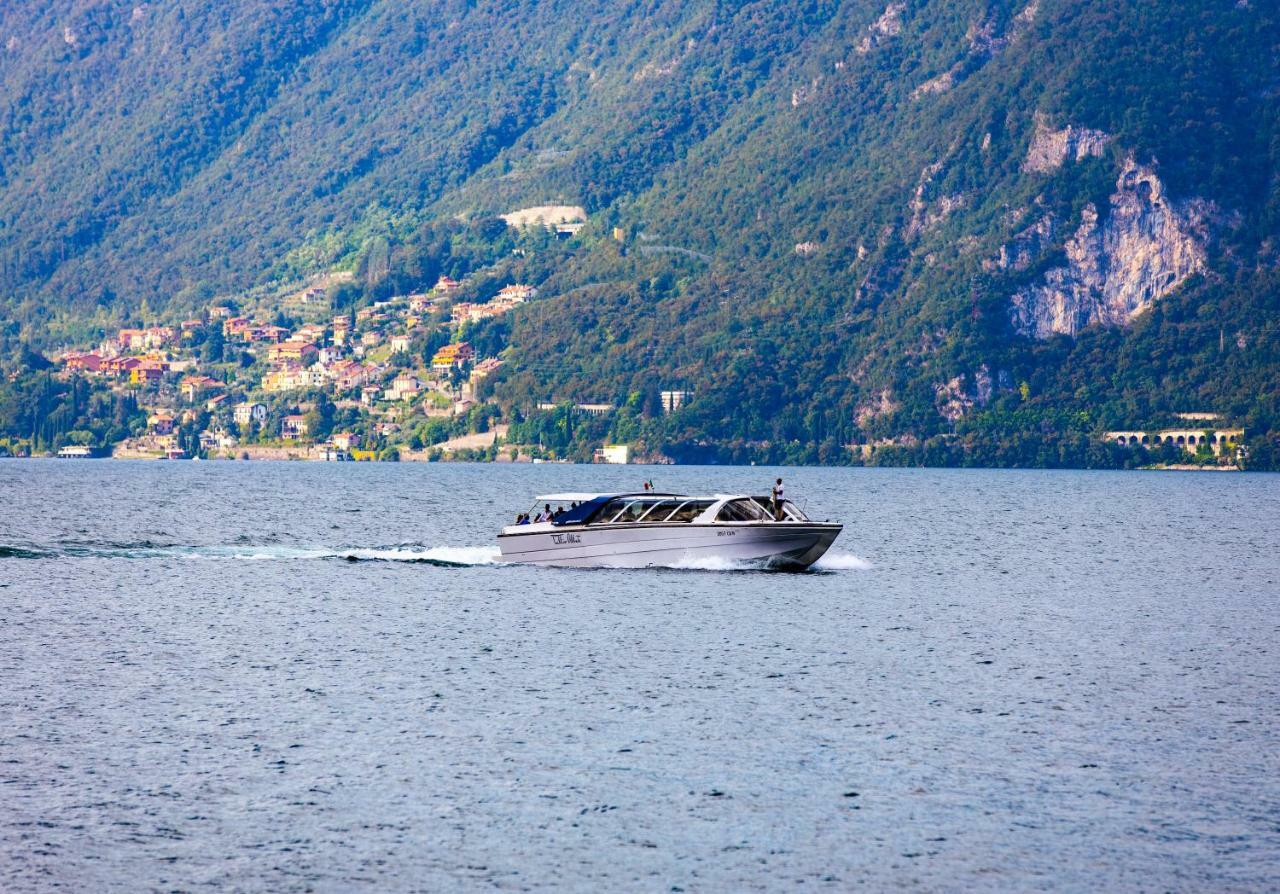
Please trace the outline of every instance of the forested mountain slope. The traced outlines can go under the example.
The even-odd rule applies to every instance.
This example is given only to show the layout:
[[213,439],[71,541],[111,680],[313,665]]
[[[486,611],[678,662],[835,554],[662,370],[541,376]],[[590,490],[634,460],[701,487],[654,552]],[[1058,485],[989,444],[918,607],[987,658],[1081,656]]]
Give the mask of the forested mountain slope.
[[838,461],[849,443],[892,442],[942,461],[1068,463],[1099,428],[1152,424],[1180,409],[1214,409],[1261,431],[1280,429],[1280,318],[1278,292],[1280,29],[1274,4],[1254,2],[1071,3],[1066,0],[647,4],[326,2],[123,4],[61,1],[0,9],[0,277],[16,327],[55,339],[78,319],[119,320],[141,306],[178,309],[273,278],[343,261],[379,239],[389,257],[386,284],[413,286],[447,218],[483,219],[525,204],[584,204],[591,221],[578,240],[524,266],[551,296],[515,319],[499,397],[515,408],[543,399],[628,401],[659,388],[691,389],[696,397],[677,415],[636,420],[626,432],[683,458],[763,456]]

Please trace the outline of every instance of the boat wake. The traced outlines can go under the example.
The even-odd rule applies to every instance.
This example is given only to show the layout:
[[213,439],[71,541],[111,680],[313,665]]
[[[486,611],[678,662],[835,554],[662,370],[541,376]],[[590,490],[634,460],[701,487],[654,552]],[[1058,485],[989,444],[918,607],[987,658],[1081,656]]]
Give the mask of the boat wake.
[[819,571],[833,571],[870,570],[875,566],[870,561],[848,552],[833,550],[829,550],[826,554],[819,558],[812,568]]
[[[285,561],[326,560],[356,563],[375,562],[420,564],[446,568],[463,568],[501,564],[501,554],[495,546],[428,546],[419,542],[370,547],[289,546],[277,542],[278,538],[270,537],[258,543],[243,537],[229,545],[185,545],[145,540],[121,542],[67,540],[52,545],[30,544],[0,544],[0,559],[34,560],[68,558],[103,559],[181,559],[215,561]],[[659,567],[673,570],[715,572],[755,572],[771,570],[767,562],[735,560],[712,557],[692,557]],[[871,562],[847,552],[830,551],[807,570],[812,573],[868,570],[874,567]]]
[[17,545],[0,545],[0,559],[46,559],[69,558],[130,559],[165,559],[268,561],[335,560],[351,562],[392,562],[434,565],[440,567],[470,567],[495,564],[499,558],[498,549],[491,547],[429,547],[417,542],[375,547],[303,547],[282,545],[272,542],[256,544],[242,540],[234,544],[205,546],[156,543],[148,541],[128,542],[65,541],[51,546],[27,544]]
[[[737,560],[711,556],[682,559],[669,565],[655,566],[677,570],[685,570],[723,572],[752,572],[782,570],[774,568],[768,560]],[[829,551],[809,568],[800,573],[814,573],[868,570],[874,567],[872,563],[853,554],[837,551]]]

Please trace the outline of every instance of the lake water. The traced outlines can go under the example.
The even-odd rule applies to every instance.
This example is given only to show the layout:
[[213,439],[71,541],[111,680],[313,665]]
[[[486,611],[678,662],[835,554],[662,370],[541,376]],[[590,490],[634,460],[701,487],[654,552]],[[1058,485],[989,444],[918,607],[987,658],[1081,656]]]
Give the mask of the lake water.
[[[727,891],[912,887],[951,890],[1276,890],[1280,877],[1280,475],[818,469],[0,461],[0,891],[415,890]],[[660,491],[764,491],[776,473],[811,514],[847,523],[832,555],[813,573],[783,574],[735,570],[563,571],[493,564],[493,532],[545,491],[635,489],[650,475]]]

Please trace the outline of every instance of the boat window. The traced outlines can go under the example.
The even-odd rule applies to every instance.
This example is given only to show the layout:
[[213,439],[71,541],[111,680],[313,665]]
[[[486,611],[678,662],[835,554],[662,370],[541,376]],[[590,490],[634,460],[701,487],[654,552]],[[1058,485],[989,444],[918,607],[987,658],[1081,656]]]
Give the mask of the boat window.
[[640,521],[647,523],[664,521],[683,501],[667,499],[669,500],[661,500],[651,505]]
[[808,517],[804,513],[797,505],[787,499],[783,504],[783,509],[786,516],[789,520],[798,521],[808,521]]
[[625,507],[622,512],[612,519],[612,523],[626,523],[633,522],[640,518],[652,505],[651,501],[641,500],[632,500]]
[[668,522],[678,522],[689,523],[708,509],[715,502],[712,500],[692,500],[683,502],[667,519]]
[[626,498],[611,500],[598,510],[587,523],[597,523],[601,524],[610,522],[616,516],[620,513],[631,500]]
[[768,520],[769,516],[753,501],[748,499],[731,500],[723,506],[717,516],[717,521],[743,522]]

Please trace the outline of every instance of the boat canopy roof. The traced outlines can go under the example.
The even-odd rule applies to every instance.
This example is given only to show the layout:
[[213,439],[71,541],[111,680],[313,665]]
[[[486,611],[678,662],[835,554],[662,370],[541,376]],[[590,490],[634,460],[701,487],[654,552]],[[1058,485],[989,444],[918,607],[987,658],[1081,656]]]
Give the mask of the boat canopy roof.
[[570,492],[539,495],[533,499],[540,502],[562,503],[567,502],[586,502],[601,497],[611,497],[618,494],[608,493]]
[[535,496],[535,500],[542,503],[570,503],[575,502],[582,503],[605,498],[632,497],[672,497],[683,496],[678,494],[652,491],[646,492],[611,492],[607,493],[569,492]]

